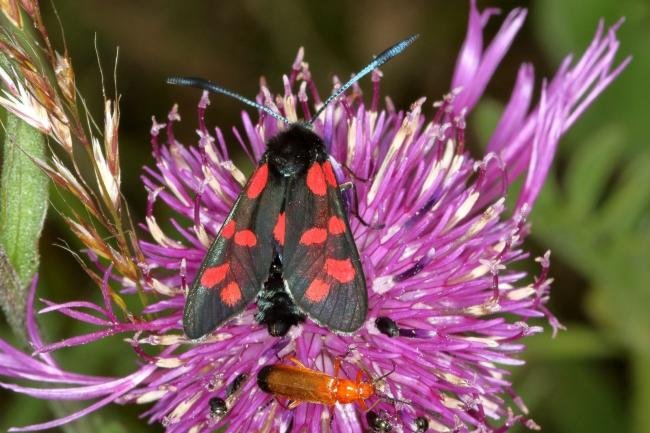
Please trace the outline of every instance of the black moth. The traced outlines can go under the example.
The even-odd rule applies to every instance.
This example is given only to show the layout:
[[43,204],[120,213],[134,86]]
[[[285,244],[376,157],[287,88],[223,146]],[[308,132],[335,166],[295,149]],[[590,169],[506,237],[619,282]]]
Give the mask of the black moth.
[[359,79],[400,53],[416,39],[416,35],[403,40],[376,56],[374,60],[331,95],[308,123],[294,123],[268,108],[199,78],[168,78],[167,83],[196,87],[233,97],[264,112],[289,125],[287,129],[269,140],[267,150],[235,203],[201,265],[187,295],[183,318],[184,331],[189,338],[196,339],[209,333],[240,312],[256,297],[259,313],[255,316],[258,322],[266,325],[270,335],[282,336],[294,325],[304,320],[305,315],[318,324],[339,333],[351,333],[359,329],[365,320],[367,309],[366,284],[357,249],[353,239],[340,189],[322,139],[310,127],[327,106]]

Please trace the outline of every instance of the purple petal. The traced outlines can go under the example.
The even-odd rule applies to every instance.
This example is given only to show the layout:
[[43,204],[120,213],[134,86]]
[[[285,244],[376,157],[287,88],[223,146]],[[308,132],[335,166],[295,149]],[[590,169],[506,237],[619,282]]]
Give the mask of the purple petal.
[[104,398],[81,410],[61,418],[47,422],[23,427],[13,427],[8,430],[9,432],[36,431],[54,428],[63,425],[80,418],[99,409],[114,401],[119,397],[140,383],[150,375],[154,368],[150,366],[142,368],[139,372],[127,377],[130,380],[115,388],[113,393]]

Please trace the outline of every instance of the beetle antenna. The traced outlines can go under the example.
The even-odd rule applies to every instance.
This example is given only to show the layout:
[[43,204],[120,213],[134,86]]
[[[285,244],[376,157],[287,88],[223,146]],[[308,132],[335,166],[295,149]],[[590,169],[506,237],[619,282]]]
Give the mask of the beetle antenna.
[[216,93],[225,95],[238,100],[248,105],[258,109],[283,122],[289,125],[293,123],[287,118],[267,107],[227,89],[221,87],[210,81],[201,78],[193,77],[169,77],[165,79],[167,84],[193,87]]
[[[375,393],[380,399],[388,402],[393,405],[397,403],[401,403],[405,405],[410,406],[414,408],[419,409],[425,413],[432,416],[434,415],[432,411],[426,408],[419,404],[409,401],[394,397],[388,395],[383,392],[376,391]],[[379,400],[372,405],[372,407],[376,406],[376,405]]]
[[[375,387],[375,393],[379,398],[389,402],[394,405],[396,403],[400,403],[414,407],[418,408],[428,413],[430,412],[423,407],[415,403],[398,398],[390,396],[384,392],[379,390]],[[393,373],[396,369],[396,363],[392,362],[393,366],[392,370],[373,380],[372,383],[374,384],[381,381],[388,376]],[[373,407],[377,404],[375,403],[372,407]]]
[[[373,379],[373,384],[381,381],[387,377],[391,374],[396,370],[396,366],[394,362],[393,361],[393,366],[392,370],[375,379]],[[366,374],[368,374],[367,372]]]
[[356,82],[363,77],[399,54],[412,44],[419,36],[419,34],[415,34],[395,44],[374,57],[370,63],[359,72],[354,75],[351,79],[336,90],[327,98],[321,107],[307,124],[312,125],[313,123],[326,108],[329,104],[337,98]]

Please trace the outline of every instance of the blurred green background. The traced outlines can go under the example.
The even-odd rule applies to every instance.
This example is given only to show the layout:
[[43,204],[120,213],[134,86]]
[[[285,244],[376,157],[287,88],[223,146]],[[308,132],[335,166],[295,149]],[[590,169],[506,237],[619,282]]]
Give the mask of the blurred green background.
[[[561,142],[558,159],[531,217],[533,231],[527,246],[536,256],[551,248],[553,287],[550,307],[568,329],[553,340],[549,332],[528,340],[527,365],[512,372],[516,390],[524,397],[534,419],[548,433],[650,432],[650,242],[650,108],[650,3],[646,0],[545,0],[532,2],[480,1],[479,7],[496,6],[505,12],[520,5],[530,8],[527,21],[492,82],[482,103],[469,119],[470,147],[477,156],[509,94],[519,63],[534,62],[537,80],[552,74],[565,54],[580,54],[591,39],[600,16],[610,25],[623,15],[628,19],[620,31],[621,55],[633,54],[634,61]],[[122,114],[120,132],[123,190],[137,221],[142,219],[147,198],[139,179],[142,165],[150,164],[149,130],[152,114],[162,120],[173,103],[178,101],[184,121],[176,132],[182,142],[195,143],[195,106],[200,92],[165,86],[164,76],[190,74],[209,78],[252,98],[257,93],[260,74],[266,76],[273,92],[281,90],[281,74],[288,72],[298,47],[303,46],[322,95],[330,88],[332,74],[346,77],[384,48],[409,34],[421,33],[419,41],[403,55],[384,67],[383,91],[401,108],[424,94],[432,102],[448,90],[456,55],[465,35],[468,6],[465,1],[341,1],[316,2],[247,0],[238,2],[118,1],[55,1],[80,88],[96,117],[101,118],[100,77],[92,41],[96,37],[103,69],[111,77],[116,47],[120,47],[117,72]],[[62,239],[75,244],[60,217],[50,211],[41,243],[41,294],[58,301],[98,295],[71,256],[55,245]],[[56,356],[71,371],[113,375],[130,372],[135,358],[115,338],[92,346],[61,351]],[[162,431],[160,425],[148,426],[136,417],[145,407],[111,407],[65,430],[92,433]],[[46,403],[0,390],[0,429],[48,420],[53,416]],[[208,122],[225,128],[238,124],[242,105],[226,98],[213,97],[208,113]],[[40,318],[47,340],[85,331],[80,325],[51,314]],[[43,2],[43,11],[54,43],[62,47],[56,18],[50,2]],[[504,16],[492,20],[486,32],[493,35]],[[15,341],[5,325],[0,336]],[[371,84],[367,78],[360,85],[368,92]],[[107,78],[108,93],[112,94],[112,79]]]

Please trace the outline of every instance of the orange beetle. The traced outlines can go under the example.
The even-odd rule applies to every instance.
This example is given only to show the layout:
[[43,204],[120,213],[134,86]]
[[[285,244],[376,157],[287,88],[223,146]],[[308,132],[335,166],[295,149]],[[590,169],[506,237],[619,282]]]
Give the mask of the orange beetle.
[[340,364],[340,359],[336,358],[334,366],[334,377],[307,367],[294,357],[288,357],[295,365],[278,364],[266,365],[259,372],[257,376],[258,386],[265,392],[286,397],[293,401],[288,405],[291,410],[303,402],[309,402],[330,405],[337,403],[347,403],[358,402],[362,409],[366,410],[365,400],[369,398],[375,394],[375,386],[371,383],[362,380],[363,376],[362,370],[358,372],[355,381],[339,378]]

